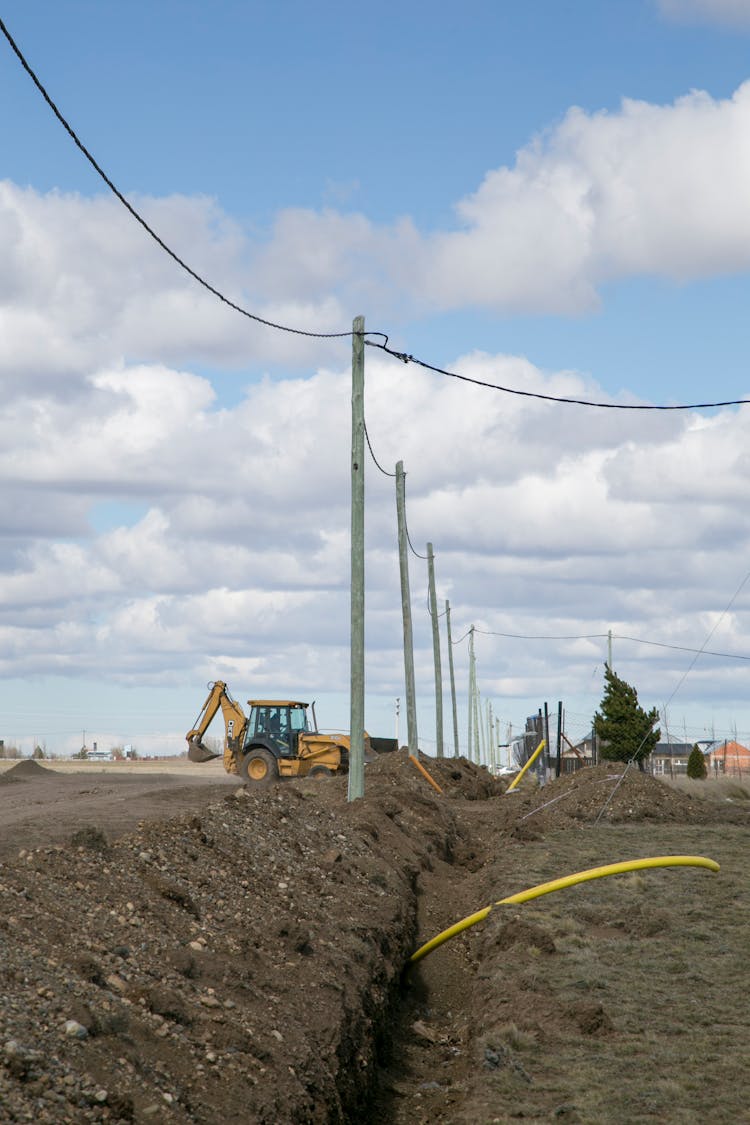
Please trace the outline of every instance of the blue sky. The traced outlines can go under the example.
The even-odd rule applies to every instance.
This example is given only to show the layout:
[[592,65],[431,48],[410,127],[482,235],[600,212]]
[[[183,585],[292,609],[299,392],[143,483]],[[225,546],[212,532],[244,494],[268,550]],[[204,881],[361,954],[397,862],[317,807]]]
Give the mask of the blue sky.
[[[750,5],[739,0],[673,0],[365,5],[282,3],[10,3],[2,17],[54,101],[105,170],[179,254],[224,292],[269,318],[323,331],[346,330],[358,312],[406,351],[493,382],[577,397],[674,402],[750,397],[746,360],[750,263],[748,60]],[[41,729],[50,748],[75,748],[79,728],[161,753],[181,742],[211,678],[224,678],[243,700],[257,690],[316,696],[321,722],[347,724],[347,345],[279,340],[217,304],[175,269],[115,201],[56,121],[3,39],[0,43],[0,243],[7,255],[0,301],[6,345],[0,360],[5,411],[0,636],[6,655],[0,705],[7,737],[27,745]],[[698,648],[715,626],[714,649],[749,654],[743,597],[719,620],[746,571],[744,414],[727,409],[679,418],[537,407],[474,389],[457,389],[368,353],[368,425],[380,460],[407,462],[413,536],[436,543],[440,594],[451,598],[457,636],[473,621],[487,630],[478,655],[486,696],[506,725],[561,697],[584,726],[600,696],[603,645],[503,642],[490,633],[574,635],[613,631]],[[368,724],[387,734],[402,687],[390,488],[373,468],[369,488]],[[670,705],[696,731],[750,729],[743,664],[702,658]],[[649,706],[669,700],[690,658],[621,644],[616,652]],[[421,727],[429,749],[431,669],[429,628],[417,629]],[[415,602],[425,578],[414,570]]]

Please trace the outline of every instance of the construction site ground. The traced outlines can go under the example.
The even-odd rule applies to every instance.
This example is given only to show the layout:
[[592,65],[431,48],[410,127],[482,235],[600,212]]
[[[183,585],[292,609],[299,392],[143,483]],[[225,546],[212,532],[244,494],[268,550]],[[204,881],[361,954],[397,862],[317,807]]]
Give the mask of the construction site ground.
[[[684,783],[679,789],[617,764],[597,766],[539,787],[530,780],[516,793],[464,759],[423,760],[444,792],[438,795],[401,750],[367,765],[365,799],[348,803],[345,778],[285,782],[249,790],[211,765],[3,763],[0,777],[0,1122],[111,1123],[473,1125],[531,1120],[598,1125],[665,1122],[694,1125],[750,1122],[747,993],[750,916],[747,903],[750,788],[730,781]],[[501,897],[572,872],[621,860],[668,854],[709,856],[722,866],[718,874],[692,867],[655,869],[588,882],[520,906],[503,905],[406,972],[410,953],[434,934]]]

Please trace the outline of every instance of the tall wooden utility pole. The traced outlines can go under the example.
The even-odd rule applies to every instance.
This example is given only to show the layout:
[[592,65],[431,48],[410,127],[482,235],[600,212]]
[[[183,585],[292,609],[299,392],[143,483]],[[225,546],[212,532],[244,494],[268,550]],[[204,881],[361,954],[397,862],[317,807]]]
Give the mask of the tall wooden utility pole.
[[480,727],[481,723],[480,712],[480,692],[478,688],[476,668],[476,657],[474,653],[473,657],[474,665],[474,718],[473,722],[474,736],[474,759],[477,764],[481,762],[480,741]]
[[402,460],[396,464],[396,484],[399,556],[404,646],[405,688],[407,716],[407,737],[409,754],[416,757],[418,753],[418,744],[412,622],[408,565],[408,542],[405,509],[405,476]]
[[436,734],[436,755],[439,759],[444,757],[443,733],[443,716],[442,675],[439,628],[439,620],[437,608],[433,547],[432,543],[427,543],[428,578],[429,586],[429,601],[432,624],[435,688]]
[[469,631],[469,678],[468,701],[468,725],[467,748],[467,758],[471,761],[473,752],[474,697],[475,687],[474,637],[474,626],[472,625]]
[[612,662],[613,658],[612,649],[612,632],[611,628],[608,632],[608,666],[611,672],[612,670]]
[[450,619],[450,608],[449,601],[445,600],[445,610],[447,626],[447,633],[451,695],[454,741],[454,757],[459,757],[459,746],[458,723],[457,707],[452,639]]
[[358,315],[353,321],[352,352],[351,534],[351,593],[350,684],[350,745],[348,787],[348,800],[353,801],[364,796],[364,740],[365,654],[364,631],[365,576],[364,555],[364,361],[364,317]]

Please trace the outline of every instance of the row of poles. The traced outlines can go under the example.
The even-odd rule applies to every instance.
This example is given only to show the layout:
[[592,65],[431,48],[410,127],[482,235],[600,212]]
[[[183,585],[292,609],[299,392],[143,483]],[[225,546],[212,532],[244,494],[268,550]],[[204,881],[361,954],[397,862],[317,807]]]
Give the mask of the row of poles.
[[[365,504],[364,471],[365,447],[364,381],[365,322],[362,316],[354,318],[352,337],[351,549],[350,752],[348,783],[348,799],[352,801],[364,796],[365,618]],[[418,752],[418,739],[412,617],[408,559],[409,542],[406,517],[404,462],[398,461],[395,472],[402,613],[408,752],[415,757]],[[428,542],[426,554],[435,674],[436,726],[436,756],[444,757],[442,670],[439,625],[440,615],[437,604],[433,544]],[[477,684],[474,645],[474,626],[469,630],[469,707],[468,752],[478,762],[480,758],[480,744],[495,747],[494,724],[490,708],[487,721],[487,736],[489,741],[485,744]],[[445,604],[453,726],[453,754],[459,756],[459,743],[453,648],[450,619],[450,604],[446,599]]]

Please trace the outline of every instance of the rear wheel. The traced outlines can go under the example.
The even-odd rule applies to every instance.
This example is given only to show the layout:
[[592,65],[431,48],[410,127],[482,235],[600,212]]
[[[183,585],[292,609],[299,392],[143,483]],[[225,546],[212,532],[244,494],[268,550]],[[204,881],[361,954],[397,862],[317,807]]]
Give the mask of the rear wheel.
[[334,772],[328,767],[324,765],[315,765],[310,770],[307,776],[311,778],[319,780],[332,777]]
[[264,749],[255,749],[246,754],[241,761],[239,768],[239,773],[248,784],[259,785],[267,784],[278,778],[278,769],[276,761],[272,754]]

